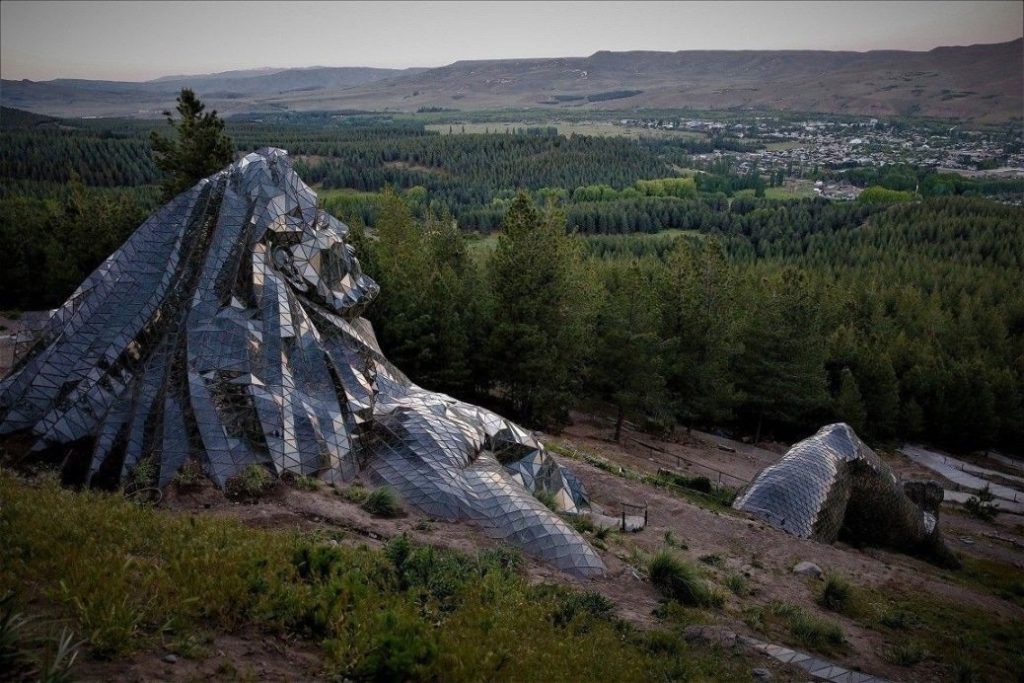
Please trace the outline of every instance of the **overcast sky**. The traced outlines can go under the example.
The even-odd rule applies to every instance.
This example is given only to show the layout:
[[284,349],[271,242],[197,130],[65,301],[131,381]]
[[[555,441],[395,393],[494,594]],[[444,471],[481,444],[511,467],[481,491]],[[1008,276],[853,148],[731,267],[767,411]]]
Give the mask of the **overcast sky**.
[[868,50],[875,49],[927,50],[937,46],[1000,42],[1020,38],[1024,21],[1024,1],[998,2],[510,2],[337,2],[28,2],[0,1],[0,72],[4,78],[42,80],[59,77],[141,80],[172,74],[190,74],[263,67],[340,66],[410,67],[444,65],[460,59],[571,56],[585,56],[599,50],[782,49]]

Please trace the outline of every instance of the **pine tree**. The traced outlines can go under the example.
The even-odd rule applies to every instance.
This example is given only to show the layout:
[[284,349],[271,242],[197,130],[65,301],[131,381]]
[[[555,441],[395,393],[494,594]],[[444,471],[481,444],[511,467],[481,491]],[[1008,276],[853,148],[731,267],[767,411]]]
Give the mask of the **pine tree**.
[[224,123],[217,115],[216,111],[204,112],[205,106],[190,89],[182,89],[178,97],[176,110],[181,118],[176,122],[169,111],[164,112],[167,122],[175,131],[176,139],[165,138],[154,130],[151,134],[150,140],[157,167],[165,174],[162,184],[164,199],[168,200],[191,187],[197,182],[231,163],[233,156],[233,146],[231,141],[224,133]]
[[521,191],[513,201],[506,215],[496,249],[487,262],[493,300],[493,328],[488,347],[495,377],[514,410],[527,422],[536,425],[557,426],[566,419],[574,384],[579,378],[586,346],[591,297],[586,296],[586,277],[580,266],[578,248],[565,233],[565,215],[552,206],[542,215],[527,194]]
[[765,280],[760,292],[751,298],[749,303],[754,304],[748,312],[741,334],[744,349],[737,362],[736,378],[742,410],[755,422],[755,441],[760,441],[764,420],[788,426],[802,426],[812,412],[822,407],[826,401],[824,363],[824,341],[821,329],[818,307],[811,297],[806,275],[792,268],[787,268]]
[[650,280],[641,270],[637,263],[626,265],[612,265],[607,268],[605,278],[606,296],[596,318],[595,351],[588,379],[598,398],[611,402],[616,409],[615,441],[620,440],[622,426],[627,413],[663,414],[665,403],[665,381],[662,375],[662,346],[658,333],[660,313]]
[[836,398],[834,410],[839,419],[847,423],[859,434],[864,434],[867,414],[857,382],[849,368],[844,368],[841,375],[839,394]]

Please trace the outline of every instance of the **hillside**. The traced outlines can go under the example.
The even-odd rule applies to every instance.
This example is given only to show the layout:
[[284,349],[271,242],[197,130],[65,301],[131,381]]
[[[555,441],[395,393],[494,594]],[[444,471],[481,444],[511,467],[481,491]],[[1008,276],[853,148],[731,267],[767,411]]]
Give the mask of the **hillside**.
[[1022,39],[1006,43],[938,48],[925,52],[894,51],[844,52],[810,51],[737,51],[599,52],[587,57],[456,62],[440,68],[399,70],[322,68],[226,73],[207,76],[171,77],[140,84],[60,79],[46,82],[4,81],[0,97],[4,104],[46,114],[68,116],[151,116],[171,105],[175,89],[188,85],[220,112],[353,109],[414,111],[424,106],[471,110],[503,108],[591,108],[614,109],[651,108],[748,108],[878,115],[911,115],[949,117],[991,122],[1022,118]]
[[100,81],[76,79],[56,79],[44,82],[3,80],[0,97],[5,107],[13,107],[44,114],[63,116],[136,116],[146,118],[158,117],[163,110],[173,108],[176,95],[184,87],[192,88],[213,108],[225,113],[282,108],[278,105],[259,105],[260,100],[277,97],[299,97],[322,91],[334,92],[398,76],[419,73],[422,69],[389,69],[362,67],[312,67],[296,69],[267,69],[187,76],[176,75],[143,82]]
[[710,51],[598,53],[586,58],[460,62],[445,67],[351,89],[343,93],[271,98],[266,102],[297,109],[394,108],[409,110],[425,106],[443,106],[469,110],[505,107],[595,108],[754,108],[882,115],[921,115],[1004,121],[1022,115],[1021,61],[1022,41],[1010,43],[936,49],[928,52]]

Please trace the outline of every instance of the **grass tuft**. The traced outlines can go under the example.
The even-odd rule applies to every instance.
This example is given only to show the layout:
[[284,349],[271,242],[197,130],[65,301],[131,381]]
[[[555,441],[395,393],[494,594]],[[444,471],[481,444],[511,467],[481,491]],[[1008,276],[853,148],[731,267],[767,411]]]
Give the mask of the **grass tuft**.
[[273,488],[275,481],[268,469],[260,464],[253,463],[248,465],[236,476],[228,479],[225,485],[225,493],[228,497],[238,500],[254,500],[263,496]]
[[835,612],[843,613],[849,610],[851,604],[852,590],[850,583],[840,575],[830,574],[825,577],[825,581],[818,595],[818,603],[823,607]]
[[904,641],[906,642],[897,643],[883,650],[882,655],[885,660],[898,666],[907,667],[911,667],[919,663],[927,658],[928,653],[921,644],[915,641]]
[[391,488],[384,486],[373,490],[368,494],[365,500],[362,504],[362,508],[373,515],[381,517],[392,518],[401,515],[403,511],[397,495]]
[[666,597],[691,606],[719,606],[723,599],[714,593],[708,586],[694,566],[678,558],[667,550],[663,550],[654,555],[648,564],[648,574],[652,582]]
[[819,651],[825,652],[840,648],[845,645],[846,641],[842,630],[838,624],[811,616],[801,611],[791,618],[790,631],[800,644]]

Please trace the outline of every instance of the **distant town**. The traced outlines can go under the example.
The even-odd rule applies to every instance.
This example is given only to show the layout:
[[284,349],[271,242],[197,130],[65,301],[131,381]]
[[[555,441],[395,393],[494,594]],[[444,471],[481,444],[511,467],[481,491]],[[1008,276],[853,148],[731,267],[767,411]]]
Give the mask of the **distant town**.
[[[974,178],[1024,178],[1024,142],[1019,128],[972,130],[954,125],[916,127],[912,124],[882,122],[874,117],[855,122],[815,120],[794,121],[758,116],[746,122],[695,118],[687,119],[624,118],[616,122],[618,126],[700,134],[711,139],[730,139],[738,144],[746,142],[749,149],[738,151],[730,146],[695,155],[696,160],[707,164],[727,158],[733,162],[729,169],[739,174],[785,172],[786,177],[804,177],[831,170],[830,176],[841,178],[844,171],[855,168],[911,165]],[[840,179],[834,182],[816,181],[813,189],[816,194],[837,199],[854,199],[861,189]],[[1024,198],[1011,198],[1008,202],[1020,205]]]

